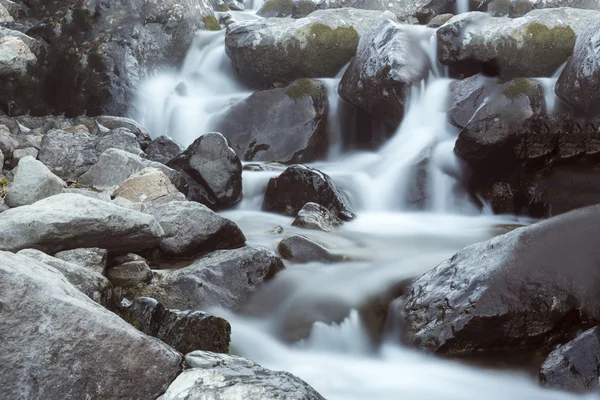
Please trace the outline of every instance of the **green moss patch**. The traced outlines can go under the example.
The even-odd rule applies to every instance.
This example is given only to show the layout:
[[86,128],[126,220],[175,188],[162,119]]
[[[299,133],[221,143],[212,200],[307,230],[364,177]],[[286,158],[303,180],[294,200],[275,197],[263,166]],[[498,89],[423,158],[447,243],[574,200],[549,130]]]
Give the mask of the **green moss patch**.
[[203,21],[205,26],[207,30],[212,31],[216,31],[221,30],[221,26],[214,15],[210,15],[212,16],[207,16],[203,18]]
[[321,86],[317,84],[317,82],[311,79],[303,78],[296,81],[290,85],[286,88],[285,93],[288,97],[294,101],[296,101],[306,96],[311,96],[314,102],[318,102],[321,98],[322,94],[322,90]]
[[549,50],[556,46],[574,48],[576,38],[575,33],[570,26],[549,28],[545,25],[537,22],[533,22],[526,27],[525,32],[526,33],[525,40],[526,44],[536,45],[545,47]]
[[536,99],[539,95],[539,86],[537,82],[533,80],[525,78],[517,78],[507,84],[507,86],[502,90],[502,94],[512,101],[520,95],[525,95],[532,100]]

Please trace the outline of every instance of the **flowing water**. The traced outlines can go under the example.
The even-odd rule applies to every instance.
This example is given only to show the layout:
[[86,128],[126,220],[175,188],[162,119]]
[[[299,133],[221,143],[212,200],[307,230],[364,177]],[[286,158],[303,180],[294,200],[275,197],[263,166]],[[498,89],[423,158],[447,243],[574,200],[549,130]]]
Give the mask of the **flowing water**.
[[[533,377],[518,373],[478,368],[420,353],[399,343],[397,320],[392,306],[383,336],[377,341],[359,313],[374,298],[396,287],[398,283],[426,272],[461,248],[501,233],[503,224],[528,223],[509,216],[494,216],[474,205],[461,186],[462,167],[452,151],[458,133],[446,121],[446,100],[451,82],[434,62],[430,78],[413,90],[404,120],[393,137],[376,152],[344,152],[343,141],[349,138],[343,129],[341,109],[346,106],[337,95],[336,89],[341,77],[323,79],[329,93],[331,146],[328,159],[313,165],[329,174],[351,199],[358,217],[332,233],[304,230],[291,226],[292,218],[261,212],[262,197],[269,179],[282,171],[245,171],[243,175],[244,199],[236,209],[221,213],[237,223],[246,235],[249,243],[276,249],[278,242],[287,235],[303,234],[348,258],[344,263],[291,265],[250,299],[243,314],[234,314],[225,310],[211,310],[227,318],[232,324],[232,352],[248,357],[268,368],[288,371],[304,379],[328,399],[353,400],[383,400],[387,399],[436,400],[575,399],[581,396],[541,389]],[[186,145],[203,133],[211,130],[230,105],[251,93],[236,80],[224,50],[224,32],[202,32],[192,47],[181,72],[157,77],[142,87],[135,116],[155,135],[168,134]],[[290,334],[301,328],[310,330],[308,338],[290,342]],[[234,13],[237,19],[254,17],[251,13]],[[458,1],[459,8],[468,7],[468,1]],[[432,39],[423,45],[436,49]]]

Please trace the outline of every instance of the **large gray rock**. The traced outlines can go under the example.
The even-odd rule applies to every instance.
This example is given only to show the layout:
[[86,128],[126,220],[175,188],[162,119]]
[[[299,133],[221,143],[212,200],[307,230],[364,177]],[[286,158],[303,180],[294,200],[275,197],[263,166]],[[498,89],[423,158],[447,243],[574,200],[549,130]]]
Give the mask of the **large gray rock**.
[[599,386],[600,372],[600,328],[596,327],[586,331],[579,335],[573,340],[561,346],[550,353],[542,365],[540,373],[540,380],[543,386],[562,390],[580,392],[597,390]]
[[207,133],[197,139],[180,155],[169,162],[168,166],[180,172],[187,185],[187,198],[192,201],[196,201],[206,205],[213,209],[219,209],[233,206],[242,199],[242,167],[240,159],[228,145],[227,140],[219,133]]
[[99,155],[111,148],[120,149],[139,156],[145,156],[145,154],[142,150],[135,134],[125,128],[118,128],[113,130],[101,137],[100,137],[96,145],[96,149]]
[[600,114],[600,68],[597,67],[600,63],[600,21],[593,25],[583,34],[578,37],[573,55],[562,72],[556,84],[556,93],[559,98],[577,110],[594,115]]
[[138,156],[127,151],[110,148],[100,155],[96,163],[88,169],[89,170],[79,177],[78,182],[82,185],[93,187],[102,190],[110,189],[121,184],[130,176],[140,171],[144,168],[144,161]]
[[154,161],[166,164],[186,149],[171,138],[164,136],[160,136],[152,140],[152,141],[145,150],[148,159]]
[[6,204],[10,207],[17,207],[32,204],[39,200],[58,194],[62,193],[66,183],[54,174],[43,164],[32,157],[24,157],[18,164],[12,184],[5,198]]
[[378,121],[382,121],[390,125],[394,128],[398,126],[404,115],[406,102],[413,86],[425,78],[429,71],[429,63],[427,54],[421,43],[433,34],[433,30],[407,25],[402,25],[389,20],[376,23],[369,31],[360,38],[357,53],[350,64],[339,84],[339,95],[347,102],[369,113]]
[[48,167],[55,174],[65,180],[75,181],[81,175],[87,171],[97,160],[99,155],[96,150],[96,144],[97,138],[92,135],[84,133],[73,133],[61,130],[50,130],[44,137],[42,141],[41,149],[38,155],[38,160]]
[[162,279],[138,290],[133,297],[153,297],[166,307],[184,310],[192,310],[205,309],[209,307],[222,307],[233,309],[239,308],[252,292],[262,283],[271,278],[284,267],[281,259],[268,249],[246,246],[238,249],[215,251],[198,259],[190,266],[165,274]]
[[[595,321],[600,319],[600,305],[597,301],[600,291],[596,282],[600,275],[597,265],[600,252],[595,240],[600,231],[597,221],[600,217],[600,206],[592,206],[549,219],[465,248],[416,280],[407,291],[404,308],[407,339],[420,348],[453,355],[505,349],[535,349],[555,342],[565,330],[564,322],[567,316],[584,315]],[[570,319],[571,324],[577,320]]]
[[3,350],[0,354],[0,374],[3,378],[0,387],[3,397],[11,399],[59,399],[104,398],[124,400],[144,400],[157,398],[180,372],[181,356],[168,346],[155,339],[141,333],[114,314],[91,300],[66,280],[64,276],[54,268],[25,256],[2,252],[0,256],[0,317],[3,322],[0,326]]
[[233,400],[242,396],[246,400],[323,400],[323,397],[305,382],[289,373],[268,370],[243,357],[208,352],[196,351],[186,355],[185,361],[188,367],[170,386],[164,396],[164,400],[201,400],[209,398],[216,400]]
[[177,189],[163,172],[155,168],[144,168],[143,170],[130,176],[114,191],[113,195],[118,199],[124,199],[139,205],[142,211],[151,213],[153,209],[163,204],[167,204],[174,201],[186,201],[186,196],[177,190]]
[[295,235],[284,238],[278,245],[278,250],[282,257],[293,262],[298,263],[321,262],[325,263],[330,262],[339,262],[344,260],[344,256],[340,254],[336,254],[317,243],[304,236]]
[[142,150],[146,150],[149,145],[150,145],[151,141],[150,135],[146,128],[133,119],[109,115],[103,115],[94,118],[94,121],[102,127],[112,131],[116,129],[123,128],[132,133],[136,136],[138,144]]
[[106,249],[94,248],[79,248],[81,249],[66,250],[57,253],[53,256],[64,261],[78,265],[87,268],[100,274],[103,274],[107,264],[108,251]]
[[327,127],[328,107],[327,90],[321,82],[309,79],[300,79],[286,87],[255,92],[247,98],[233,105],[223,117],[217,128],[227,139],[240,158],[246,161],[275,161],[285,163],[309,162],[326,157],[328,148],[328,136]]
[[173,202],[160,206],[153,210],[153,214],[164,231],[160,246],[161,251],[168,256],[175,257],[192,257],[202,253],[217,250],[234,248],[242,246],[246,240],[245,236],[235,223],[218,215],[205,206],[195,202]]
[[100,247],[112,252],[137,251],[154,247],[159,243],[164,232],[154,217],[110,204],[106,202],[75,194],[60,194],[37,202],[31,205],[8,210],[2,214],[0,221],[0,250],[16,251],[28,248],[34,248],[49,253],[84,247]]
[[494,90],[500,91],[495,79],[486,77],[480,74],[479,74],[460,80],[456,80],[451,83],[450,103],[448,111],[448,119],[451,124],[461,129],[464,128],[479,109],[489,95],[494,94]]
[[235,70],[242,79],[253,86],[267,88],[276,83],[287,84],[296,79],[305,78],[334,77],[355,54],[360,35],[366,32],[375,22],[387,17],[381,12],[349,9],[323,10],[317,11],[304,18],[293,20],[274,18],[244,21],[231,25],[227,28],[226,43],[226,50]]
[[127,288],[136,286],[140,284],[149,283],[153,277],[152,271],[146,262],[142,260],[137,261],[130,261],[109,267],[106,272],[106,276],[115,287]]

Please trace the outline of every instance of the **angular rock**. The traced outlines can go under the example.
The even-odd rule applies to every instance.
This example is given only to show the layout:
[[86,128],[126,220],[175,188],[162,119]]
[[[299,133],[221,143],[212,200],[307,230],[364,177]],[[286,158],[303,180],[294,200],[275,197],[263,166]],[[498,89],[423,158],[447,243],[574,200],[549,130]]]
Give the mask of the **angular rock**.
[[152,141],[145,150],[148,159],[154,161],[166,164],[185,150],[185,148],[171,138],[164,136],[160,136],[152,140]]
[[130,261],[122,264],[116,265],[108,268],[106,274],[111,283],[116,287],[128,288],[133,287],[139,284],[151,282],[153,274],[148,264],[144,261]]
[[265,0],[260,8],[256,14],[264,18],[271,18],[275,17],[280,18],[291,16],[293,11],[294,4],[294,0]]
[[43,164],[33,157],[29,156],[20,160],[10,189],[6,195],[5,202],[10,207],[17,207],[32,204],[39,200],[61,193],[67,184],[55,175]]
[[309,79],[300,79],[285,87],[256,92],[247,98],[233,105],[223,117],[217,128],[227,139],[240,158],[245,161],[275,161],[285,163],[308,162],[324,158],[327,154],[328,146],[327,118],[328,110],[327,90],[321,82]]
[[480,74],[479,74],[460,80],[453,81],[451,85],[450,104],[448,112],[448,119],[451,124],[459,128],[464,128],[479,109],[488,96],[499,90],[495,80],[486,77]]
[[99,247],[115,253],[147,249],[158,245],[164,232],[154,217],[122,208],[106,202],[75,194],[59,194],[29,205],[9,210],[3,213],[0,222],[0,250],[16,251],[28,248],[34,248],[49,253],[78,248]]
[[84,267],[100,274],[103,274],[107,264],[108,251],[106,249],[94,248],[81,248],[77,249],[69,250],[58,252],[53,256],[64,261]]
[[98,141],[96,147],[97,152],[101,154],[110,148],[123,150],[138,156],[144,156],[145,154],[141,149],[136,137],[132,132],[125,128],[119,128],[111,130],[108,134],[101,137]]
[[126,151],[111,148],[102,153],[95,164],[90,167],[87,172],[81,175],[78,180],[79,184],[102,190],[110,189],[121,184],[130,176],[140,171],[144,168],[144,162],[140,157]]
[[68,282],[62,274],[53,268],[28,257],[2,252],[0,258],[0,316],[3,322],[0,326],[0,334],[4,351],[0,355],[0,373],[4,378],[0,386],[2,396],[10,399],[27,398],[62,399],[69,398],[100,398],[142,400],[157,398],[180,372],[181,356],[167,345],[138,331],[114,314],[91,300]]
[[89,134],[81,133],[76,134],[60,130],[51,130],[43,137],[41,149],[38,155],[38,160],[48,167],[52,172],[61,178],[68,181],[75,181],[93,165],[98,161],[98,154],[95,148],[97,138]]
[[133,119],[122,117],[106,115],[102,115],[94,118],[95,121],[103,127],[111,131],[117,129],[123,128],[133,133],[136,137],[139,145],[142,150],[145,150],[151,142],[151,139],[148,131],[143,126]]
[[231,398],[232,393],[243,393],[244,400],[274,400],[278,399],[295,400],[323,400],[323,397],[305,382],[289,373],[272,371],[264,368],[242,357],[208,352],[195,351],[186,356],[186,363],[190,369],[183,372],[171,385],[164,396],[164,400],[174,400],[178,399],[201,400],[207,398],[218,400],[225,400]]
[[213,209],[217,209],[229,207],[239,202],[242,197],[242,167],[240,159],[228,145],[226,140],[220,133],[208,133],[198,138],[180,155],[169,162],[168,166],[180,172],[188,186],[186,197],[190,200],[199,202],[208,206]]
[[3,154],[5,161],[9,161],[12,156],[13,151],[18,147],[18,143],[11,133],[8,127],[4,125],[0,125],[0,150]]
[[31,157],[35,159],[38,155],[38,151],[36,148],[32,147],[28,147],[24,148],[16,149],[12,154],[11,162],[10,163],[12,168],[14,168],[19,164],[20,160],[26,157]]
[[561,334],[581,317],[597,321],[600,317],[600,307],[597,301],[600,289],[590,277],[597,275],[597,262],[600,250],[593,239],[600,231],[596,221],[600,216],[600,206],[592,206],[549,219],[465,248],[416,280],[407,291],[404,308],[407,338],[420,348],[453,355],[509,349],[535,349],[549,345],[561,339]]
[[294,226],[309,229],[321,230],[327,232],[331,232],[337,229],[342,223],[340,219],[330,213],[328,209],[316,203],[308,202],[300,210],[292,224]]
[[296,235],[294,236],[290,236],[282,240],[278,246],[278,250],[282,257],[296,263],[323,262],[339,262],[345,260],[343,255],[333,253],[321,245],[303,236]]
[[573,340],[551,352],[543,363],[540,373],[540,380],[543,386],[573,392],[583,392],[597,390],[599,386],[600,370],[600,327],[595,327],[584,332],[578,336]]
[[173,202],[160,206],[153,210],[153,214],[165,232],[160,244],[160,250],[168,256],[177,257],[192,257],[202,253],[216,250],[236,248],[242,246],[246,240],[245,236],[235,223],[218,215],[202,204],[191,202]]
[[351,220],[355,217],[350,204],[346,196],[335,184],[329,176],[315,169],[301,165],[293,165],[286,169],[279,177],[270,179],[265,195],[263,206],[263,211],[277,212],[286,215],[296,216],[306,203],[313,202],[325,207],[331,214],[345,221]]
[[163,172],[155,168],[145,168],[139,172],[132,175],[128,178],[117,188],[113,194],[117,199],[124,199],[136,203],[141,203],[141,210],[145,212],[150,212],[155,208],[163,204],[167,204],[174,201],[186,201],[186,197],[180,192],[177,189]]
[[186,310],[204,309],[217,306],[232,309],[239,308],[261,283],[271,278],[284,267],[282,260],[272,252],[263,248],[247,246],[237,249],[216,251],[199,258],[191,265],[164,275],[162,279],[145,286],[136,292],[134,298],[143,296],[155,298],[167,308]]

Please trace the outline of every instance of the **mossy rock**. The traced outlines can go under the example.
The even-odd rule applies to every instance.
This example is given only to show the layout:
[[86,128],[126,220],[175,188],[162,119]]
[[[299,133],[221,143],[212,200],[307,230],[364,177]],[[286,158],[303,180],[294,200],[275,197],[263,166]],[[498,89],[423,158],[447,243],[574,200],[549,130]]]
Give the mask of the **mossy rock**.
[[306,78],[302,78],[293,83],[286,88],[285,94],[293,100],[296,101],[306,96],[310,96],[314,102],[318,102],[322,97],[323,93],[322,88],[317,82],[311,79]]
[[214,15],[210,15],[203,18],[203,21],[206,28],[206,30],[212,31],[216,31],[221,30],[221,26],[218,21]]
[[534,80],[526,78],[518,78],[506,84],[506,85],[502,91],[502,94],[512,101],[521,95],[527,96],[531,101],[535,101],[539,100],[540,92],[540,87],[538,82]]
[[293,0],[266,0],[261,8],[257,11],[257,15],[264,17],[275,17],[279,18],[286,17],[292,15],[293,7]]

